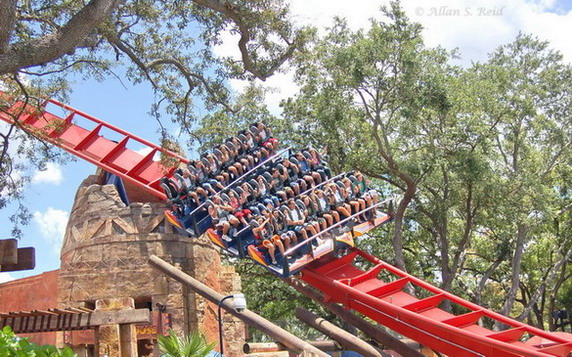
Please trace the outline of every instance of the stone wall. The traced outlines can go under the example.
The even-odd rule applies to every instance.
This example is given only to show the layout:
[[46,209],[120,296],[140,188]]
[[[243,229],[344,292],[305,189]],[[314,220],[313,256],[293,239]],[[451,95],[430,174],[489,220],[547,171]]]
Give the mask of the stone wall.
[[[97,185],[97,175],[86,179],[78,190],[67,227],[62,249],[60,275],[58,283],[58,303],[63,306],[89,305],[100,299],[132,297],[136,303],[150,302],[154,310],[159,306],[165,306],[167,312],[171,313],[174,330],[180,334],[199,329],[212,341],[218,341],[216,309],[176,282],[167,278],[149,265],[147,260],[150,255],[156,255],[176,266],[211,287],[225,294],[240,291],[240,279],[232,267],[222,266],[219,253],[206,238],[197,239],[184,237],[176,233],[164,218],[165,205],[161,203],[133,203],[127,206],[123,203],[113,185]],[[226,317],[225,328],[228,343],[225,347],[230,356],[239,355],[245,335],[245,329],[242,323]]]

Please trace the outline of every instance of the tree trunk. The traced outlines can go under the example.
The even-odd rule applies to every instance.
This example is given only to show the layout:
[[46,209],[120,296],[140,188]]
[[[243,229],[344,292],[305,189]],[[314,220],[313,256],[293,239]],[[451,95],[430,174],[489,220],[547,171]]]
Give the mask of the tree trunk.
[[506,255],[506,251],[503,251],[499,257],[495,261],[485,272],[479,282],[479,286],[475,294],[475,303],[478,305],[482,305],[482,292],[487,282],[494,272],[502,262]]
[[509,316],[514,304],[520,283],[520,279],[521,265],[527,231],[523,223],[518,223],[517,230],[517,239],[511,265],[511,284],[505,302],[501,311],[502,315]]
[[392,242],[394,253],[395,264],[400,270],[407,271],[405,264],[405,260],[403,250],[403,240],[402,235],[404,214],[416,191],[416,187],[414,183],[412,186],[408,185],[403,197],[399,203],[398,207],[395,213],[394,220],[394,233]]

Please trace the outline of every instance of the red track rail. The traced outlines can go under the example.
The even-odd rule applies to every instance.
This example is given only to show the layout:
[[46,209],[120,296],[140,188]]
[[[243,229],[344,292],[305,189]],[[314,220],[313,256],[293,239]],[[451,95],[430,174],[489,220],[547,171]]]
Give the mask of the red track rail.
[[[450,356],[532,356],[541,357],[568,356],[572,348],[572,335],[549,333],[511,319],[476,305],[418,279],[360,250],[354,249],[351,254],[339,259],[317,261],[302,271],[301,279],[320,290],[332,301],[341,303],[418,342]],[[167,198],[160,187],[159,178],[171,174],[174,168],[181,163],[188,163],[187,159],[59,102],[50,100],[45,104],[50,103],[71,112],[65,119],[48,112],[18,102],[5,113],[0,111],[0,119],[14,124],[14,117],[18,117],[16,125],[62,148],[71,153],[123,178],[163,199]],[[504,331],[496,332],[480,326],[479,321],[485,318],[506,324],[510,328]],[[445,299],[468,311],[460,315],[454,315],[438,307]],[[407,283],[414,284],[430,296],[420,299],[416,298],[403,290]],[[166,168],[152,159],[158,151],[174,159],[172,168]],[[144,156],[125,147],[131,139],[152,150]],[[81,127],[73,122],[76,115],[87,120],[96,126],[91,131]],[[118,143],[105,138],[99,133],[104,127],[122,138]],[[373,265],[368,271],[361,270],[353,264],[358,256]],[[381,272],[392,277],[386,281],[377,278]]]
[[[361,250],[356,249],[343,258],[326,262],[316,262],[313,266],[302,271],[301,279],[323,292],[329,300],[344,304],[346,308],[355,310],[400,333],[433,349],[451,356],[534,356],[541,357],[568,356],[572,348],[572,335],[551,333],[535,328],[486,309],[433,286],[398,269]],[[499,321],[509,326],[507,330],[496,332],[479,325],[479,319],[488,318],[489,322]],[[468,312],[460,315],[454,315],[437,307],[446,300],[458,305]],[[427,297],[419,299],[402,290],[409,283],[421,288]],[[365,272],[354,265],[359,256],[374,266]],[[377,278],[381,272],[391,277],[387,282]],[[519,339],[536,336],[524,343]]]
[[[112,173],[150,192],[161,199],[167,199],[160,185],[160,178],[171,173],[180,163],[188,163],[187,159],[173,152],[167,150],[96,118],[64,104],[53,100],[47,100],[41,109],[29,105],[25,106],[23,102],[18,102],[5,112],[0,112],[0,119],[11,124],[15,122],[13,117],[18,117],[17,124],[23,129],[67,151],[72,154],[88,161],[107,171]],[[62,118],[45,110],[48,103],[56,105],[70,113],[67,117]],[[157,161],[152,160],[157,152],[172,157],[172,168],[167,168]],[[135,151],[128,148],[127,145],[130,140],[150,149],[148,154],[142,155]],[[109,130],[121,139],[116,142],[105,138],[99,133],[104,128]],[[85,120],[95,127],[90,130],[73,123],[78,119]]]

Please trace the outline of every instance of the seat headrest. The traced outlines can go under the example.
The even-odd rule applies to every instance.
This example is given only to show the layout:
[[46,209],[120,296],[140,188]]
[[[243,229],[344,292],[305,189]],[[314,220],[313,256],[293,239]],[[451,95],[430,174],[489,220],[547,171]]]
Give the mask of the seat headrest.
[[258,189],[259,187],[258,182],[257,184],[256,180],[252,179],[247,182],[252,186],[250,187],[253,187],[254,189]]
[[290,216],[291,214],[291,209],[286,205],[284,204],[280,206],[280,209],[282,212],[287,211]]
[[262,175],[264,179],[265,178],[267,182],[267,183],[271,182],[273,179],[272,175],[268,172],[264,172]]
[[236,150],[236,146],[230,141],[228,141],[227,140],[226,145],[229,149],[233,151]]

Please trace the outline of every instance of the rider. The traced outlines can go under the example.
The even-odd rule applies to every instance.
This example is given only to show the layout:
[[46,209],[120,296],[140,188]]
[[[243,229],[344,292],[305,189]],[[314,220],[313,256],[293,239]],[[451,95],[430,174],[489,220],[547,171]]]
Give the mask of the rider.
[[275,245],[271,242],[272,230],[271,232],[272,227],[267,226],[271,219],[270,213],[265,213],[264,217],[260,215],[257,219],[257,226],[253,228],[253,233],[258,247],[267,249],[269,254],[271,258],[272,264],[277,264],[275,253]]
[[236,217],[231,214],[234,210],[232,206],[225,202],[217,195],[215,195],[212,200],[213,204],[208,207],[208,212],[212,219],[213,223],[218,231],[222,233],[221,235],[222,239],[228,242],[232,242],[232,238],[228,236],[229,230],[231,229],[231,225],[236,228],[240,223],[240,222]]

